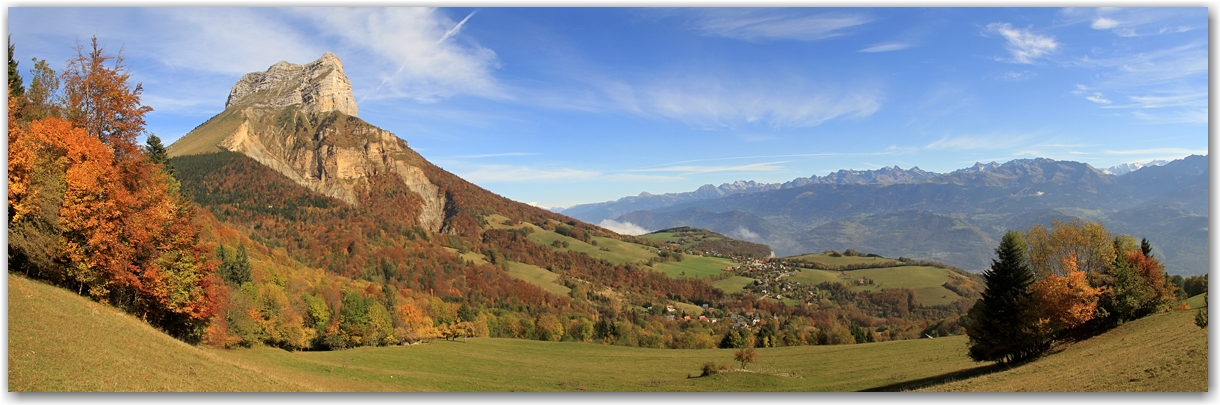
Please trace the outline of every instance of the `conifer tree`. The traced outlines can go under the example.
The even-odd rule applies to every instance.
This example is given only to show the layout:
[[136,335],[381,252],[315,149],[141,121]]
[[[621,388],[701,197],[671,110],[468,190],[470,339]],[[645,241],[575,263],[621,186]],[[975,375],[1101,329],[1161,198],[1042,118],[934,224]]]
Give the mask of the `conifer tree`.
[[24,89],[22,77],[18,73],[18,63],[14,58],[14,53],[15,47],[11,42],[11,34],[8,39],[9,40],[8,53],[8,78],[9,96],[20,98],[24,93]]
[[1002,363],[1009,363],[1032,357],[1040,353],[1045,346],[1036,332],[1027,324],[1033,305],[1029,288],[1034,280],[1033,272],[1028,264],[1026,254],[1027,247],[1020,233],[1011,230],[1005,235],[996,251],[999,259],[994,259],[991,268],[983,273],[986,287],[981,299],[971,308],[968,314],[970,321],[966,331],[969,337],[969,356],[976,361],[996,361]]
[[159,137],[150,133],[146,142],[145,153],[153,163],[161,166],[164,172],[172,176],[177,176],[174,167],[170,164],[166,149]]

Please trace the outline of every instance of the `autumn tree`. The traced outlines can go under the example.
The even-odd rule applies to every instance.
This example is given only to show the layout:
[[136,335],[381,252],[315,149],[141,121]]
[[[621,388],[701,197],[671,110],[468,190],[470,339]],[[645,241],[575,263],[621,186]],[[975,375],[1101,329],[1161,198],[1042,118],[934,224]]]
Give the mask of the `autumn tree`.
[[1055,220],[1049,229],[1040,225],[1032,227],[1023,235],[1028,245],[1029,264],[1035,276],[1042,278],[1049,275],[1067,276],[1068,272],[1066,265],[1068,259],[1074,257],[1077,269],[1084,272],[1094,285],[1100,285],[1108,282],[1116,254],[1112,235],[1098,222],[1084,222],[1077,218],[1067,222]]
[[1025,322],[1034,324],[1042,342],[1048,342],[1056,338],[1065,331],[1081,326],[1092,319],[1096,310],[1100,291],[1090,286],[1083,272],[1078,269],[1073,256],[1065,259],[1063,267],[1067,272],[1066,276],[1051,274],[1033,283],[1030,288],[1034,304],[1031,318]]
[[741,368],[744,369],[746,368],[746,363],[751,363],[756,362],[756,353],[753,347],[744,347],[735,352],[734,357],[735,360],[741,362]]
[[66,116],[71,122],[113,149],[118,160],[131,158],[138,154],[136,139],[143,131],[145,123],[144,116],[153,108],[140,104],[140,96],[143,90],[141,83],[131,86],[128,82],[130,75],[126,70],[121,53],[112,56],[106,53],[94,35],[88,48],[81,44],[76,45],[77,56],[69,60],[66,68],[62,74],[62,82],[64,89]]
[[1034,281],[1034,276],[1027,261],[1027,247],[1020,233],[1012,230],[1005,235],[996,251],[998,258],[993,260],[991,268],[983,273],[986,288],[981,297],[968,312],[969,323],[966,329],[969,337],[969,356],[976,361],[994,361],[1005,363],[1023,360],[1039,354],[1045,349],[1036,331],[1027,324],[1034,304],[1029,287]]
[[9,97],[10,269],[48,280],[100,301],[116,305],[179,337],[190,340],[199,338],[208,319],[213,315],[218,286],[212,277],[213,269],[194,222],[194,207],[177,193],[177,185],[139,153],[131,135],[143,132],[143,113],[152,110],[139,104],[139,87],[129,89],[122,66],[95,69],[109,57],[96,48],[87,61],[82,53],[69,64],[78,68],[64,75],[73,94],[95,93],[88,114],[78,114],[68,121],[52,115],[28,121],[14,120],[15,98]]

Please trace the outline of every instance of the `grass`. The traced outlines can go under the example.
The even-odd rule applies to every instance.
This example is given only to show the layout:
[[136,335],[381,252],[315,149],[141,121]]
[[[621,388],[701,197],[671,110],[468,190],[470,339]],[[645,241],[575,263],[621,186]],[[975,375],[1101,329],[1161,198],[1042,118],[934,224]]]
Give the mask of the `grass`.
[[245,117],[245,113],[240,110],[224,111],[201,125],[167,147],[167,154],[171,157],[216,152],[220,150],[216,145],[238,131]]
[[[942,286],[949,278],[947,270],[926,266],[902,266],[900,267],[855,270],[842,272],[811,269],[803,269],[797,274],[789,277],[790,280],[799,281],[804,284],[818,284],[825,281],[834,282],[839,282],[849,285],[854,290],[859,291],[870,290],[874,291],[886,288],[894,288],[903,287],[911,289],[916,292],[919,302],[925,305],[935,305],[948,304],[962,297]],[[874,280],[874,285],[856,285],[854,280],[860,280],[863,276]]]
[[1206,392],[1208,388],[1208,354],[1207,331],[1194,326],[1195,309],[1154,315],[1122,325],[1115,329],[1084,341],[1066,344],[1059,351],[1034,362],[999,372],[929,388],[935,391],[1137,391]]
[[792,257],[790,258],[820,263],[834,266],[838,266],[850,264],[870,264],[890,262],[894,262],[897,260],[886,258],[850,256],[833,257],[826,254],[807,254]]
[[512,261],[507,262],[508,273],[512,276],[535,285],[551,293],[562,296],[566,296],[570,293],[571,289],[565,286],[558,284],[558,275],[545,269],[533,265]]
[[1208,293],[1202,293],[1204,294],[1199,294],[1184,300],[1192,309],[1199,309],[1205,307],[1205,299]]
[[476,338],[464,343],[443,341],[406,347],[370,347],[330,352],[290,352],[268,348],[229,350],[194,347],[169,338],[139,320],[63,290],[9,274],[9,391],[632,391],[828,391],[897,390],[937,384],[932,389],[950,391],[1033,391],[1114,390],[1207,391],[1207,332],[1192,325],[1195,311],[1172,312],[1134,321],[1091,339],[1059,346],[1058,352],[1032,363],[997,372],[997,367],[968,360],[964,336],[837,346],[810,346],[757,349],[757,361],[745,369],[695,379],[705,362],[733,365],[733,350],[682,350],[633,348],[582,343]]
[[660,271],[673,278],[684,277],[689,277],[702,278],[708,276],[724,273],[723,268],[736,265],[732,260],[721,258],[690,255],[685,255],[684,260],[680,262],[666,262],[656,263],[651,267],[655,270]]
[[561,235],[555,232],[534,227],[535,231],[529,235],[529,239],[537,243],[550,246],[556,241],[569,243],[567,248],[555,248],[564,251],[570,251],[583,252],[591,257],[604,259],[612,263],[618,264],[639,263],[656,256],[654,249],[639,245],[602,237],[592,237],[591,241],[595,241],[599,244],[595,246],[579,240]]
[[229,363],[224,352],[201,349],[171,338],[138,319],[108,306],[94,302],[63,289],[33,281],[9,272],[8,279],[8,387],[11,392],[81,391],[292,391],[311,390],[308,386],[272,377]]
[[699,373],[704,362],[736,365],[732,350],[690,350],[644,349],[580,343],[565,343],[483,338],[460,342],[438,342],[408,347],[362,348],[337,352],[311,352],[291,353],[273,349],[238,350],[221,353],[235,362],[280,379],[289,379],[325,391],[853,391],[882,386],[908,378],[931,376],[974,365],[964,356],[962,339],[943,339],[844,346],[815,346],[757,349],[758,360],[745,370],[701,378],[686,378]]

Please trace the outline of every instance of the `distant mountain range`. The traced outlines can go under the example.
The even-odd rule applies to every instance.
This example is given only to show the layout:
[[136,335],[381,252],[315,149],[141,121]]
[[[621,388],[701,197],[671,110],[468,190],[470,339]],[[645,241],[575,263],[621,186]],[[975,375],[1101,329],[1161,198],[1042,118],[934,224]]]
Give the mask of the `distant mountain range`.
[[1109,230],[1149,238],[1171,273],[1196,274],[1207,271],[1207,157],[1197,155],[1174,161],[1124,164],[1101,170],[1084,163],[1038,158],[979,164],[944,174],[894,167],[863,171],[848,170],[781,183],[738,182],[704,186],[692,192],[655,195],[646,193],[614,201],[574,206],[561,213],[595,224],[607,219],[634,224],[649,230],[678,226],[699,227],[771,246],[779,256],[850,248],[882,254],[940,261],[972,270],[986,269],[1000,236],[1009,229],[1024,230],[1034,225],[1075,218],[1101,221]]

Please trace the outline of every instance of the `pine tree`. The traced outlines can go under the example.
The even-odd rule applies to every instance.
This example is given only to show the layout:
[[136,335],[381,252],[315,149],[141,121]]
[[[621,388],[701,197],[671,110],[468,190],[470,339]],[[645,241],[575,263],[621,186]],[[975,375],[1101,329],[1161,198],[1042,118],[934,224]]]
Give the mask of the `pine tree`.
[[8,76],[9,96],[20,98],[24,93],[24,87],[22,78],[18,73],[18,63],[14,58],[14,53],[15,47],[11,42],[11,34],[8,39],[9,40],[8,53]]
[[969,355],[974,361],[997,361],[1001,363],[1010,363],[1035,356],[1045,349],[1045,344],[1034,328],[1029,325],[1029,315],[1033,307],[1029,288],[1035,279],[1027,260],[1026,245],[1020,233],[1011,230],[1004,236],[1000,245],[996,250],[998,260],[994,259],[991,268],[983,273],[986,287],[981,299],[968,312],[969,321],[967,332],[970,340]]
[[1148,258],[1153,258],[1152,249],[1150,243],[1146,238],[1142,238],[1141,243],[1141,249],[1144,256]]
[[172,164],[170,164],[166,149],[159,137],[150,133],[146,142],[145,153],[153,163],[161,166],[164,172],[168,174],[172,177],[176,177],[176,171]]

